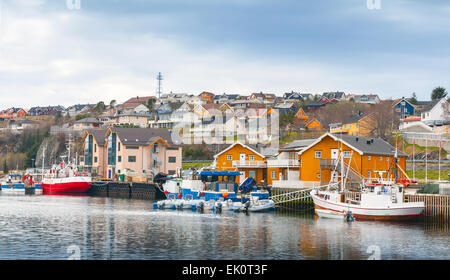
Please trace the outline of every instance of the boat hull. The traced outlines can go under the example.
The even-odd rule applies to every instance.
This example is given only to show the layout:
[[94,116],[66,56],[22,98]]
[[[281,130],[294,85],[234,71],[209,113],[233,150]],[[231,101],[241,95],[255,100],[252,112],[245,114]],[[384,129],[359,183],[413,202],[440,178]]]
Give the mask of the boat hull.
[[84,177],[79,177],[79,179],[68,179],[64,178],[60,179],[54,179],[49,182],[43,182],[42,185],[43,191],[49,193],[83,193],[87,192],[90,188],[92,183],[90,178]]
[[361,207],[356,205],[344,203],[338,203],[330,202],[313,194],[311,194],[315,205],[315,209],[328,210],[342,213],[346,212],[351,211],[352,215],[358,220],[408,220],[415,219],[423,213],[424,207],[418,204],[410,203],[408,206],[387,208],[375,208]]

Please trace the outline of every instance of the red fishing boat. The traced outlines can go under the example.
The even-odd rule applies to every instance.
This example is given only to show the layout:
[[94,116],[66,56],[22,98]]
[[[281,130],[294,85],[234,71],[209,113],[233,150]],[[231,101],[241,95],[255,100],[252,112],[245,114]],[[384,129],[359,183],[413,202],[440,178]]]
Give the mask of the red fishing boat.
[[87,174],[81,174],[73,172],[74,168],[70,165],[66,166],[62,162],[60,168],[53,167],[46,176],[43,180],[42,185],[44,193],[83,193],[87,192],[90,188],[92,183],[92,178]]

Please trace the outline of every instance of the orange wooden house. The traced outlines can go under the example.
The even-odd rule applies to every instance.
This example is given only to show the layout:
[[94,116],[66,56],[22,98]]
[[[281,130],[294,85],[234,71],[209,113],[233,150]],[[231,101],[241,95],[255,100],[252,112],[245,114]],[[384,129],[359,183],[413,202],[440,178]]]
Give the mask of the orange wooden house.
[[214,156],[214,165],[217,170],[240,171],[242,175],[237,180],[238,184],[248,177],[253,177],[257,183],[267,182],[267,169],[266,156],[259,152],[254,145],[246,145],[239,142],[238,141]]
[[24,109],[20,108],[13,108],[15,107],[1,111],[0,114],[0,118],[5,119],[12,119],[26,116],[27,112]]
[[322,130],[323,128],[322,124],[316,119],[310,119],[306,114],[302,108],[300,108],[295,115],[295,118],[298,119],[303,120],[306,128],[311,129]]
[[[400,170],[406,170],[406,159],[407,155],[399,151],[394,147],[380,138],[373,138],[326,133],[300,152],[300,180],[305,181],[312,181],[329,182],[332,178],[337,180],[340,170],[336,166],[341,149],[343,150],[345,170],[350,166],[348,173],[348,179],[357,182],[369,178],[377,178],[380,171],[383,172],[383,178],[392,178],[405,179],[404,173]],[[395,158],[396,153],[399,168],[396,169]]]

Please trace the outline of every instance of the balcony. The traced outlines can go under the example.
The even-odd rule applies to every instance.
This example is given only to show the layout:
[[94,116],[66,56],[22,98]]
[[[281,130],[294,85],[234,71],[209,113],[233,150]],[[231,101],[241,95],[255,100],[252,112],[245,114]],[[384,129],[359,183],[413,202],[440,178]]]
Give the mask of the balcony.
[[280,159],[276,160],[268,160],[267,163],[267,167],[300,167],[300,163],[298,160],[286,159]]
[[245,160],[241,160],[239,161],[234,161],[232,162],[232,166],[236,168],[263,168],[267,167],[267,165],[265,161],[253,161]]
[[325,169],[334,169],[336,165],[336,159],[320,159],[320,168]]

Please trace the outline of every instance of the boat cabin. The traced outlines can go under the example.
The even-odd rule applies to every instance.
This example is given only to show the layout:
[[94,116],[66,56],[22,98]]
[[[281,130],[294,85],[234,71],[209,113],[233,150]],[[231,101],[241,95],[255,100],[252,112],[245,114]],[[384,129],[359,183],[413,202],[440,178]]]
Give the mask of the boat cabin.
[[200,175],[200,179],[205,185],[205,190],[209,191],[222,192],[220,191],[236,192],[237,188],[236,177],[240,175],[240,172],[232,171],[202,171],[198,174]]

